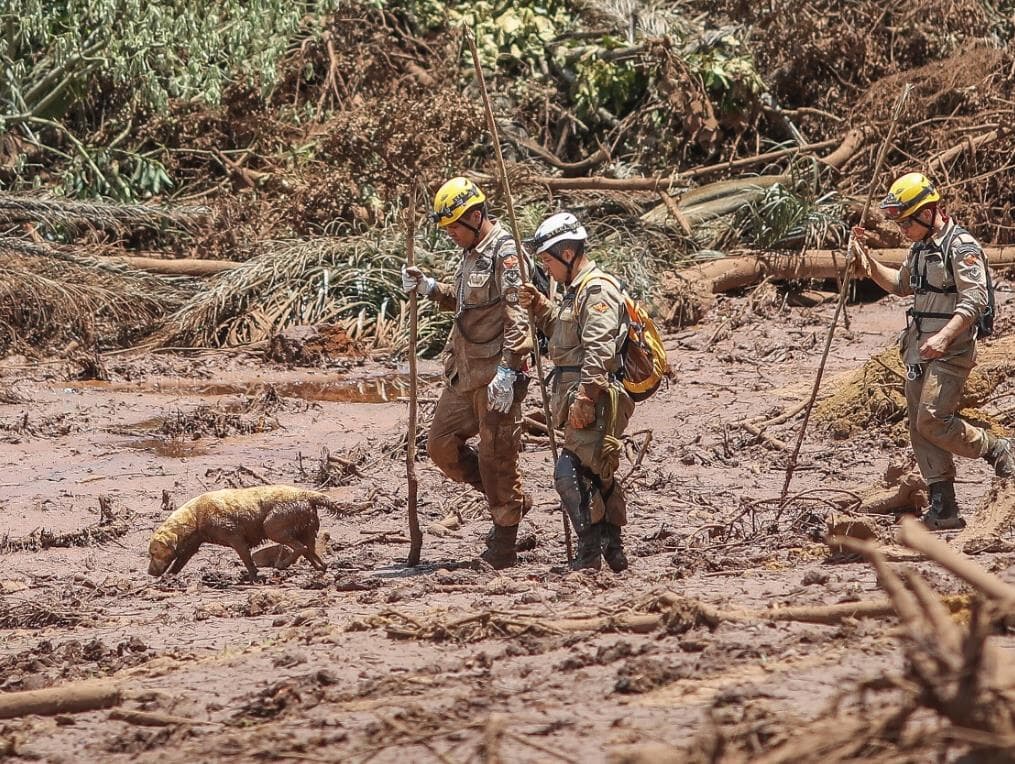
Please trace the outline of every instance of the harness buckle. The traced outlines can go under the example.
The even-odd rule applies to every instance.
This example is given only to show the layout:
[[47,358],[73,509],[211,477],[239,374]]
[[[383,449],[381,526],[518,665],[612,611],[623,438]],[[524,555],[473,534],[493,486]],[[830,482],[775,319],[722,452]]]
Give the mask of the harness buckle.
[[906,364],[906,379],[909,381],[915,381],[921,377],[923,373],[923,364]]

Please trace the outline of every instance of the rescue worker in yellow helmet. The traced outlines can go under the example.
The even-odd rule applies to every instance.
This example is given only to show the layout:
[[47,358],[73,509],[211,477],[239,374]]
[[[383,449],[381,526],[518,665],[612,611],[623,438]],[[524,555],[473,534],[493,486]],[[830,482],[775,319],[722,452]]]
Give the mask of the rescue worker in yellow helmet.
[[[403,289],[428,297],[441,309],[454,312],[454,323],[444,350],[445,383],[428,435],[428,452],[435,465],[451,479],[468,484],[485,494],[494,524],[481,557],[498,569],[516,564],[516,540],[519,521],[532,502],[523,492],[518,462],[521,439],[521,404],[528,388],[527,361],[533,349],[526,311],[518,305],[518,289],[523,279],[513,237],[488,214],[485,195],[470,179],[456,176],[442,185],[434,197],[432,218],[464,252],[452,284],[440,283],[417,268],[402,266]],[[478,434],[478,449],[467,442]]]
[[964,384],[976,360],[976,341],[983,318],[990,310],[988,265],[978,241],[943,211],[939,192],[925,175],[913,171],[895,181],[880,206],[885,217],[894,222],[913,245],[901,270],[888,267],[874,259],[863,246],[864,229],[856,227],[853,235],[862,244],[856,267],[859,275],[869,277],[887,292],[901,296],[913,295],[913,305],[907,312],[907,326],[900,337],[900,349],[907,372],[905,388],[911,440],[918,466],[929,488],[930,506],[923,519],[928,528],[935,530],[964,528],[954,490],[955,470],[953,455],[985,459],[1000,477],[1015,476],[1015,455],[1010,440],[971,425],[956,414]]
[[572,213],[563,212],[550,216],[539,227],[533,240],[535,252],[552,277],[567,288],[561,302],[553,304],[531,284],[523,285],[519,295],[522,306],[532,306],[537,327],[549,336],[548,356],[553,362],[551,412],[555,426],[564,426],[564,442],[555,467],[555,485],[579,540],[572,567],[600,569],[603,557],[613,571],[619,572],[629,567],[622,543],[621,527],[627,522],[625,497],[621,486],[614,480],[621,448],[619,440],[634,410],[634,403],[618,379],[623,367],[620,354],[627,335],[628,317],[624,296],[616,279],[596,266],[585,254],[587,232]]

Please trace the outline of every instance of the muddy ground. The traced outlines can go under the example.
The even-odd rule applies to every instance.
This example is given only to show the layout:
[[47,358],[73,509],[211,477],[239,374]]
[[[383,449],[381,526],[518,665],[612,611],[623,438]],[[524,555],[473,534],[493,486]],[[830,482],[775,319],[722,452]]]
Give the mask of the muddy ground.
[[[423,525],[444,521],[444,535],[426,531],[421,567],[406,570],[405,466],[400,444],[406,417],[404,368],[374,360],[353,369],[291,369],[267,363],[253,352],[105,356],[109,382],[78,382],[67,363],[31,364],[13,356],[2,363],[0,415],[0,690],[32,689],[92,676],[117,680],[128,694],[124,706],[189,718],[192,724],[148,728],[113,719],[108,711],[0,722],[0,752],[43,761],[494,761],[604,761],[633,744],[662,743],[687,748],[711,726],[765,718],[769,735],[791,735],[797,720],[815,718],[840,691],[903,666],[889,619],[825,625],[761,622],[702,624],[638,633],[589,633],[510,627],[530,620],[648,611],[655,596],[668,590],[724,608],[755,609],[784,604],[828,604],[881,597],[869,565],[829,558],[821,539],[832,504],[800,500],[777,517],[768,503],[782,488],[786,455],[737,426],[745,418],[787,410],[808,395],[833,305],[788,309],[775,291],[765,301],[758,294],[720,299],[703,324],[667,337],[674,381],[637,409],[630,432],[652,429],[651,447],[628,483],[631,522],[625,533],[633,566],[624,574],[567,572],[547,445],[528,435],[522,464],[537,505],[523,525],[538,540],[516,568],[498,573],[471,562],[489,526],[474,495],[446,481],[424,460],[418,468]],[[321,487],[345,506],[342,516],[322,516],[329,569],[264,570],[265,582],[249,585],[233,551],[206,546],[177,578],[150,579],[145,552],[150,534],[170,509],[205,490],[265,482]],[[871,483],[909,451],[883,431],[844,441],[815,430],[806,439],[791,494],[822,487],[830,498]],[[903,325],[903,302],[889,298],[850,307],[851,329],[837,332],[826,373],[828,379],[862,364]],[[972,509],[990,484],[986,464],[962,463],[959,498]],[[1009,581],[1015,581],[1015,556],[985,553],[976,559]],[[963,586],[929,565],[920,564],[938,591],[958,594]],[[792,445],[801,420],[795,418],[770,433]],[[424,400],[435,399],[437,364],[427,362]],[[633,436],[629,460],[645,435]]]

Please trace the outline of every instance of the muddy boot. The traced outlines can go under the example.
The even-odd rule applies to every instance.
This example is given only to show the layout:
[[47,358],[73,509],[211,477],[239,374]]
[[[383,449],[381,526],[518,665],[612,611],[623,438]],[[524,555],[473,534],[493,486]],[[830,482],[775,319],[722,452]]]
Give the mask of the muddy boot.
[[574,558],[571,564],[573,570],[589,569],[600,570],[602,566],[602,543],[601,530],[602,522],[585,527],[582,531],[578,531],[578,543]]
[[593,488],[591,482],[586,478],[580,461],[575,454],[564,448],[557,459],[554,475],[556,489],[561,498],[562,504],[578,537],[578,545],[571,569],[601,568],[602,558],[600,526],[591,524],[591,507]]
[[618,573],[626,570],[629,566],[628,560],[624,551],[622,539],[621,527],[605,521],[600,524],[602,528],[601,537],[603,557],[613,572]]
[[949,530],[965,528],[966,522],[959,517],[959,511],[952,481],[942,481],[929,484],[930,506],[922,518],[922,521],[929,530]]
[[[521,510],[521,516],[523,519],[532,508],[533,502],[530,495],[526,493],[523,496]],[[520,545],[516,545],[516,551],[528,551],[535,547],[534,538],[526,537]],[[488,548],[492,546],[497,527],[495,524],[488,532],[485,539]],[[522,545],[527,548],[521,548]]]
[[495,525],[487,540],[487,550],[479,556],[495,569],[500,570],[515,565],[517,561],[517,556],[515,547],[518,529],[518,525],[510,526],[503,526]]
[[999,438],[987,432],[987,449],[982,458],[994,467],[996,476],[1003,478],[1009,478],[1015,476],[1015,450],[1010,439],[1006,438]]

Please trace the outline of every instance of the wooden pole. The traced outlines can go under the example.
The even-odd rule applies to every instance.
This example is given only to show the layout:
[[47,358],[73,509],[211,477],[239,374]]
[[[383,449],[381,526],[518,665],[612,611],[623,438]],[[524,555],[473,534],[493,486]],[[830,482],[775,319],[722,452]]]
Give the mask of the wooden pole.
[[[476,45],[470,30],[463,26],[463,33],[472,55],[475,71],[482,95],[490,136],[494,147],[500,179],[505,195],[508,213],[523,280],[530,281],[527,264],[516,217],[508,178],[499,140],[499,136]],[[542,372],[541,352],[539,347],[533,308],[528,309],[529,327],[533,343],[537,378],[541,393],[543,408],[552,455],[556,464],[558,453],[548,395]],[[561,510],[564,529],[568,563],[573,561],[573,553],[570,526],[563,504]]]
[[[418,483],[415,471],[418,401],[417,345],[418,337],[418,294],[414,288],[409,295],[409,336],[407,353],[409,372],[409,404],[406,461],[408,516],[410,547],[407,563],[408,567],[416,567],[420,562],[422,543],[422,534],[419,523],[417,507]],[[410,193],[406,224],[406,258],[408,267],[414,267],[414,251],[415,223],[418,183],[414,180]]]
[[[848,242],[845,260],[843,267],[838,301],[827,334],[824,348],[795,446],[787,464],[785,478],[780,501],[785,502],[791,483],[812,410],[818,394],[831,344],[839,317],[843,312],[853,269],[855,241],[851,231]],[[859,220],[862,226],[871,205],[878,177],[897,125],[901,112],[912,86],[907,84],[897,99],[886,139],[881,148],[875,167],[867,197]]]

